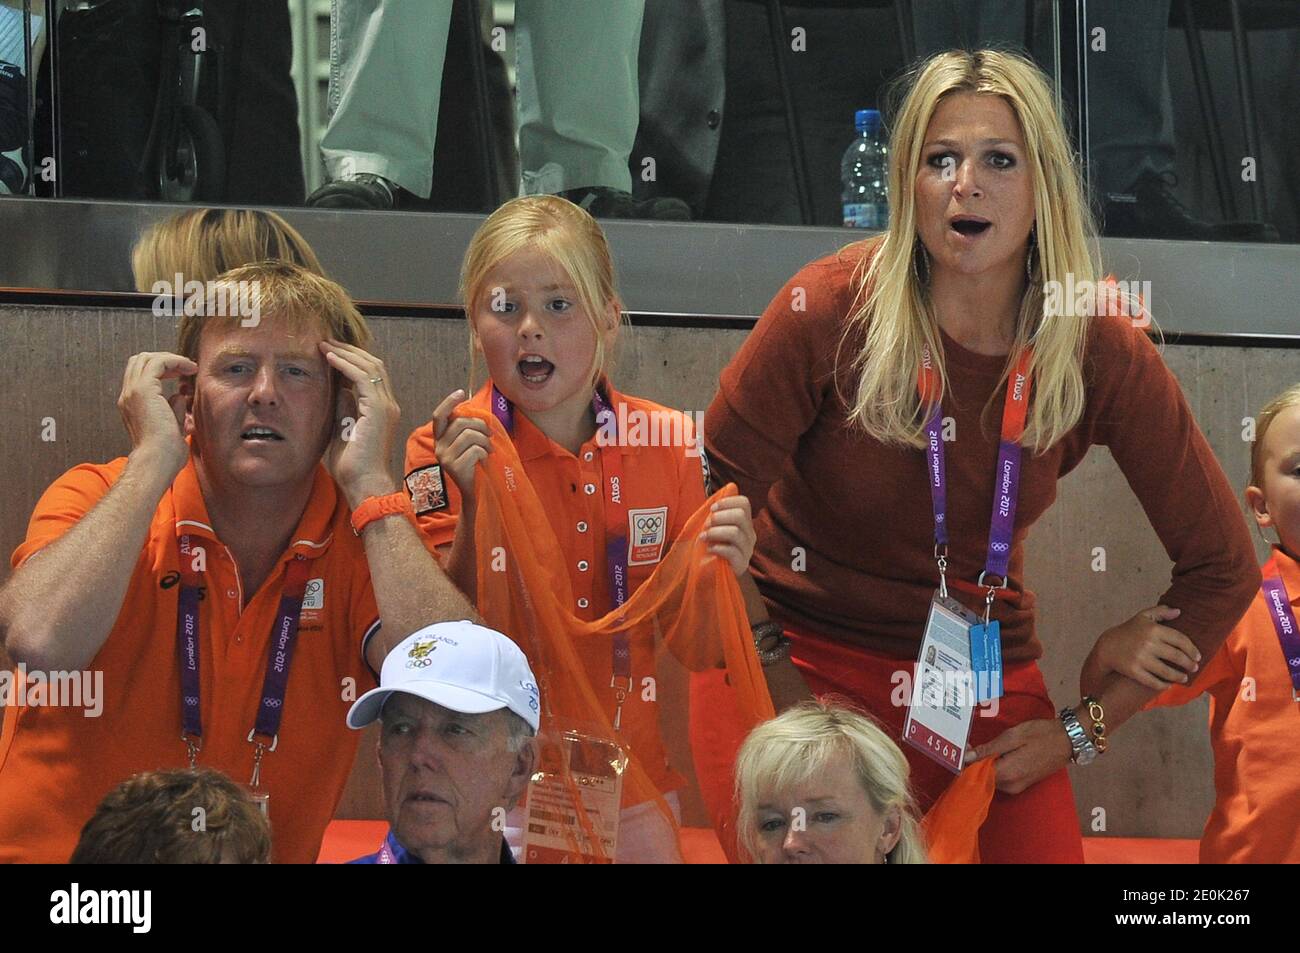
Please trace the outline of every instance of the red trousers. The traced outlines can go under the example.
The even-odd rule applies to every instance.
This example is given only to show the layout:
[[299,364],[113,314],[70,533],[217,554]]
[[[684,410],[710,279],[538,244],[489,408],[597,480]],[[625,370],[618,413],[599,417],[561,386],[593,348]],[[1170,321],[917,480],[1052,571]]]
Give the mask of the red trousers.
[[[953,774],[901,740],[906,707],[894,704],[892,696],[908,698],[916,661],[885,657],[797,630],[786,630],[793,642],[792,657],[815,696],[837,695],[874,716],[901,748],[911,767],[911,785],[920,810],[923,814],[953,779]],[[983,863],[1083,863],[1082,840],[1067,769],[1063,769],[1015,796],[997,792],[980,832],[980,852]],[[691,694],[691,733],[696,769],[702,793],[715,817],[722,816],[732,798],[732,767],[742,736],[722,670],[693,675]],[[1007,665],[1004,672],[1004,691],[996,716],[984,717],[978,708],[972,722],[970,745],[981,745],[1022,721],[1057,717],[1036,662]],[[906,673],[907,681],[900,686],[899,672]]]

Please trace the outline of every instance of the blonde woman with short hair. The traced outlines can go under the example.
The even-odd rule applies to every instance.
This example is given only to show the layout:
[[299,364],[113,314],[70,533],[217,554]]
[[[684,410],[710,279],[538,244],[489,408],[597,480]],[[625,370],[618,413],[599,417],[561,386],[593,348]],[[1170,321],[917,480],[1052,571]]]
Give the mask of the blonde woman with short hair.
[[[1108,447],[1173,562],[1172,583],[1157,601],[1117,628],[1144,632],[1176,627],[1210,658],[1252,599],[1260,577],[1233,493],[1174,379],[1145,331],[1135,301],[1099,308],[1102,273],[1080,174],[1047,78],[1028,60],[1008,52],[942,52],[916,67],[891,122],[889,230],[805,266],[776,296],[721,378],[720,390],[706,417],[706,444],[716,481],[734,481],[754,505],[757,542],[751,570],[813,692],[843,694],[870,712],[899,741],[907,710],[905,702],[933,597],[944,578],[950,594],[1000,626],[1004,691],[995,714],[971,719],[970,758],[996,758],[997,793],[980,834],[984,861],[1082,861],[1082,844],[1066,765],[1089,762],[1155,692],[1120,673],[1109,674],[1097,690],[1094,709],[1072,697],[1058,714],[1039,671],[1034,593],[1026,589],[1025,538],[1056,497],[1058,483],[1096,444]],[[919,802],[927,810],[953,779],[950,769],[905,746]],[[720,717],[719,685],[696,681],[694,721]],[[1067,637],[1095,641],[1102,634],[1059,619]],[[1087,541],[1070,563],[1069,573],[1086,573]],[[1108,770],[1103,754],[1091,772]]]
[[909,766],[900,749],[870,717],[838,703],[821,700],[802,703],[754,729],[741,747],[736,766],[736,800],[739,806],[738,837],[743,853],[754,863],[927,863],[927,857],[908,786]]

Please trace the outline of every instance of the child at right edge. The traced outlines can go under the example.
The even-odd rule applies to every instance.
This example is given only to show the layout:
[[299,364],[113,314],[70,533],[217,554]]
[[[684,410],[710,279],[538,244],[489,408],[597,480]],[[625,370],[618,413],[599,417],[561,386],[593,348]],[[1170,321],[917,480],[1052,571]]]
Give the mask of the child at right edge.
[[[1147,707],[1181,705],[1205,693],[1210,695],[1210,734],[1215,763],[1216,801],[1200,842],[1201,863],[1300,863],[1300,672],[1300,426],[1300,387],[1297,383],[1270,402],[1259,415],[1251,455],[1251,481],[1244,496],[1261,533],[1271,527],[1278,538],[1262,568],[1263,582],[1257,597],[1216,655],[1202,666],[1193,643],[1169,627],[1150,639],[1131,638],[1121,629],[1099,642],[1085,664],[1081,685],[1086,695],[1107,671],[1118,671],[1162,692]],[[1177,610],[1157,606],[1148,611],[1157,622],[1176,618]]]

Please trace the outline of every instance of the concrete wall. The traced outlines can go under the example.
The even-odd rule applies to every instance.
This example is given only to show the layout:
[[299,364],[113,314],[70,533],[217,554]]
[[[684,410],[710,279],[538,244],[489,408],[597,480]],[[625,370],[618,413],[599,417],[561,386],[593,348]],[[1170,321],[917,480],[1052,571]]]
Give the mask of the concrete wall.
[[[171,350],[174,344],[174,323],[145,312],[0,306],[0,352],[6,356],[3,442],[0,446],[0,548],[8,555],[24,535],[27,517],[42,489],[67,468],[84,461],[103,461],[125,453],[129,445],[115,406],[125,359],[141,350]],[[1060,485],[1058,502],[1030,536],[1027,583],[1040,597],[1040,634],[1047,650],[1042,666],[1056,705],[1076,702],[1079,667],[1099,632],[1153,603],[1168,581],[1169,561],[1118,470],[1104,449],[1097,449]],[[1206,733],[1206,701],[1140,716],[1118,734],[1105,759],[1073,773],[1080,818],[1090,832],[1097,807],[1105,810],[1105,833],[1129,836],[1198,837],[1213,798],[1211,759]],[[1242,441],[1242,420],[1285,386],[1300,380],[1300,350],[1170,346],[1165,354],[1234,487],[1246,485],[1248,445]],[[706,409],[720,372],[747,332],[721,329],[635,328],[626,335],[614,377],[620,389],[682,409]],[[373,327],[403,409],[403,434],[426,420],[442,396],[467,382],[467,334],[461,320],[376,318]],[[364,743],[339,816],[381,817],[372,739]],[[1093,548],[1106,548],[1106,572],[1092,572]],[[41,441],[42,420],[56,421],[57,440]]]

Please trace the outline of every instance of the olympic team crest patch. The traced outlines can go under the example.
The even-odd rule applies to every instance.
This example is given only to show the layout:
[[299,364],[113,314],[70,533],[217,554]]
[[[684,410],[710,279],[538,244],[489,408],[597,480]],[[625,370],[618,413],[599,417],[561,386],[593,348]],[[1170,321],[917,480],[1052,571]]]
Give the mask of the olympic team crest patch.
[[325,579],[321,578],[314,578],[307,581],[302,607],[303,611],[312,610],[324,610]]
[[668,506],[650,509],[629,509],[629,555],[628,562],[630,566],[651,564],[659,562],[662,556],[667,537],[668,525],[667,520]]

